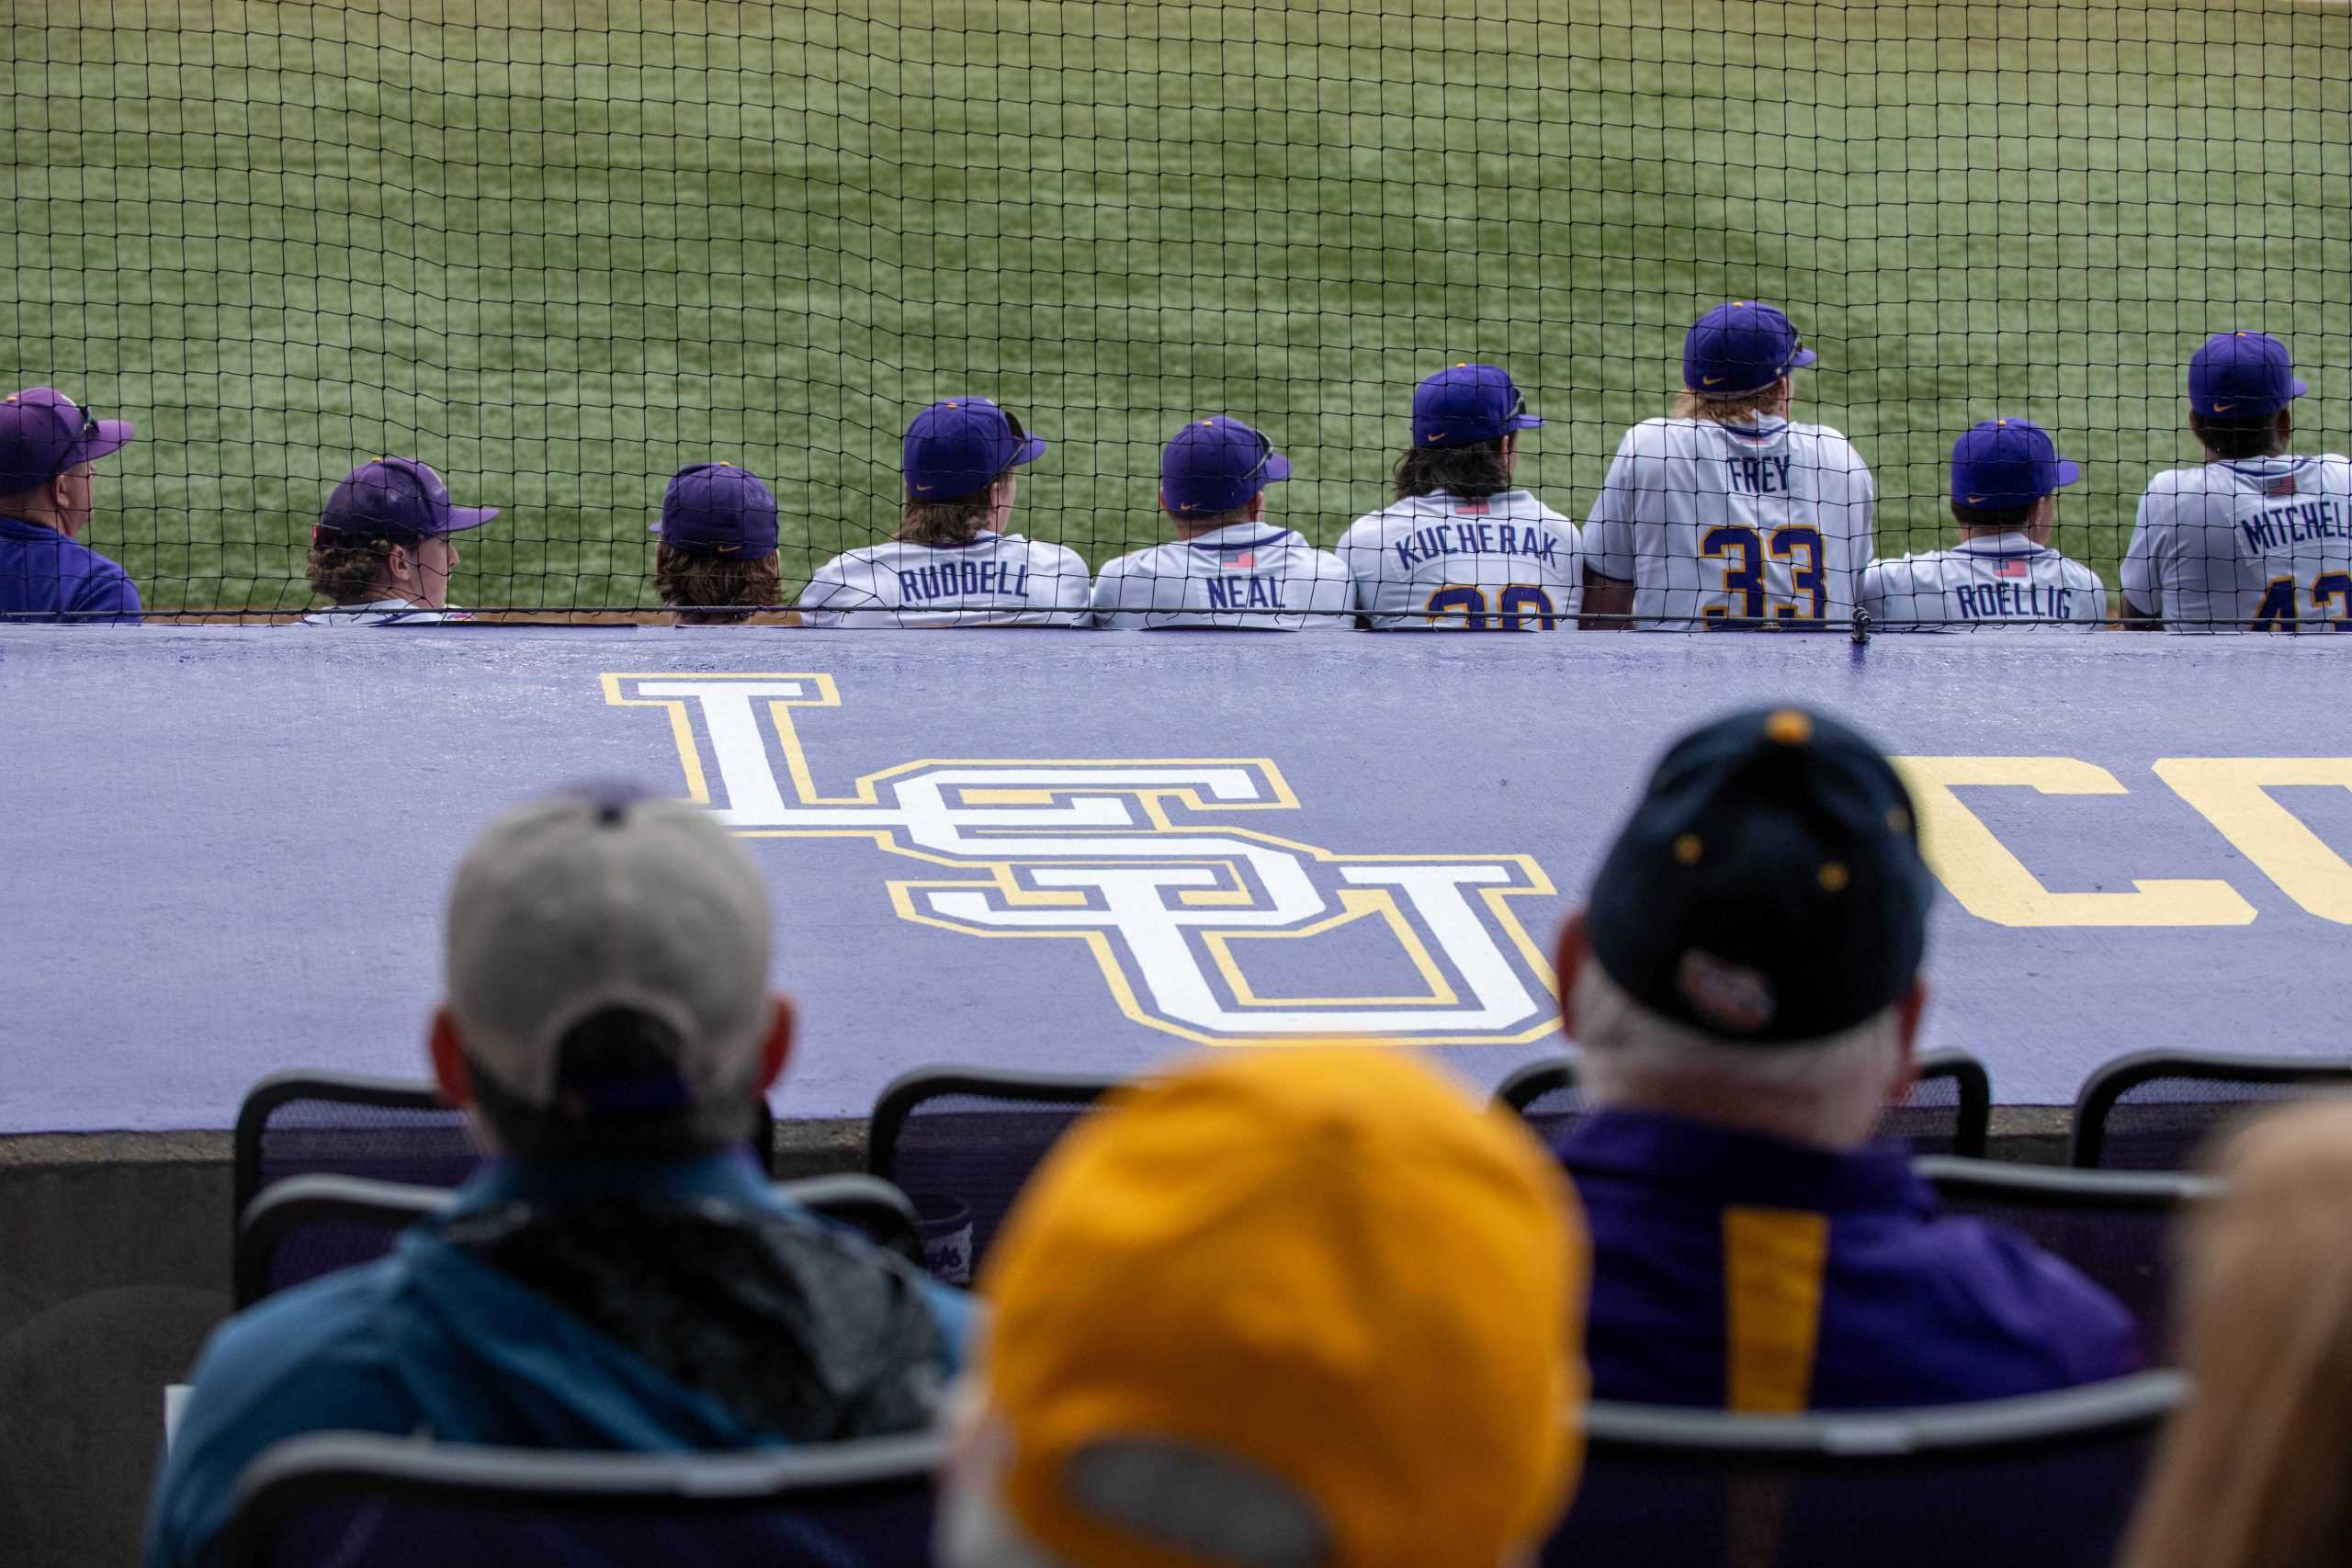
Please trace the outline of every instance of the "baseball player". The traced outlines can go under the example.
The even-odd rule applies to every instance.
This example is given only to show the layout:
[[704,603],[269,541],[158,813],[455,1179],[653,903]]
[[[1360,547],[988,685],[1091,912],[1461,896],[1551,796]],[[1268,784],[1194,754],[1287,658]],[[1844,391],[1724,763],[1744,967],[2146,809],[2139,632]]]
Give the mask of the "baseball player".
[[1105,565],[1093,585],[1094,624],[1126,628],[1211,627],[1286,631],[1344,628],[1351,625],[1352,586],[1349,570],[1335,555],[1313,547],[1299,534],[1267,524],[1266,488],[1292,474],[1289,463],[1262,434],[1236,419],[1221,416],[1187,423],[1170,440],[1163,452],[1159,500],[1178,540],[1121,556]]
[[1340,541],[1337,553],[1351,572],[1360,623],[1374,629],[1552,630],[1574,624],[1583,580],[1578,533],[1574,524],[1513,483],[1520,432],[1543,426],[1504,369],[1463,362],[1420,381],[1413,398],[1410,445],[1395,466],[1393,503],[1353,523]]
[[1688,331],[1683,356],[1684,389],[1670,417],[1647,419],[1624,435],[1585,527],[1587,627],[1621,628],[1634,622],[1653,628],[1750,629],[1842,624],[1851,619],[1858,577],[1872,553],[1873,482],[1860,457],[1841,434],[1826,426],[1791,423],[1794,371],[1816,361],[1785,314],[1770,305],[1742,299],[1712,309]]
[[778,503],[769,488],[749,470],[721,462],[686,466],[674,474],[666,489],[662,515],[648,530],[658,536],[654,584],[662,603],[673,609],[679,626],[740,625],[760,608],[779,605],[783,596],[778,555]]
[[469,618],[447,605],[448,580],[461,558],[453,536],[480,526],[499,515],[496,508],[457,508],[440,474],[424,461],[389,457],[362,465],[346,475],[333,493],[314,530],[306,565],[312,590],[330,600],[333,607],[305,615],[305,625],[345,626],[432,624]]
[[990,399],[967,396],[933,404],[915,416],[903,439],[905,497],[899,530],[892,541],[839,555],[819,569],[798,600],[802,622],[816,626],[1081,626],[1090,620],[1091,577],[1082,559],[1065,547],[1005,532],[1018,496],[1016,468],[1042,456],[1047,446]]
[[2341,456],[2289,456],[2294,428],[2290,404],[2309,389],[2295,376],[2286,346],[2266,333],[2241,331],[2213,335],[2193,356],[2188,369],[2189,428],[2206,452],[2203,465],[2158,473],[2144,492],[2120,573],[2125,624],[2140,628],[2198,632],[2245,629],[2284,632],[2341,630],[2352,620],[2352,463]]
[[2060,457],[2049,434],[2028,419],[2004,418],[1982,422],[1962,436],[1951,450],[1951,510],[1962,536],[1958,547],[1871,562],[1862,572],[1859,605],[1887,628],[1942,627],[2001,622],[2065,622],[2087,630],[2101,626],[2106,617],[2105,590],[2095,571],[2048,547],[2055,518],[2055,491],[2079,479],[2079,465]]
[[97,419],[55,389],[35,386],[0,399],[0,620],[102,621],[137,623],[142,606],[135,585],[121,566],[78,542],[95,512],[95,461],[127,446],[136,435],[131,423]]

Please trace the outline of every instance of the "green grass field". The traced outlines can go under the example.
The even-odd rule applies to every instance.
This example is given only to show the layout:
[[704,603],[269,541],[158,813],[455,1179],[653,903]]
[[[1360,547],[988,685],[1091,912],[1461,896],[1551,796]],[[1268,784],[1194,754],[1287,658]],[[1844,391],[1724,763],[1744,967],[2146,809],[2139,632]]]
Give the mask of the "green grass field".
[[1802,387],[1809,412],[1853,434],[1879,474],[1883,553],[1941,538],[1941,457],[1961,427],[1996,412],[2041,418],[2089,470],[2063,510],[2062,546],[2111,571],[2147,472],[2184,458],[2179,366],[2208,330],[2245,324],[2289,334],[2316,393],[2298,410],[2315,447],[2352,442],[2352,12],[2306,0],[1785,4],[1681,0],[1272,4],[517,4],[358,0],[352,6],[200,0],[17,0],[7,16],[7,384],[51,380],[146,434],[109,468],[91,542],[123,558],[159,607],[300,606],[300,551],[331,480],[368,456],[406,451],[441,466],[460,499],[509,509],[469,547],[458,597],[475,605],[625,606],[648,600],[646,521],[678,464],[724,456],[770,478],[785,502],[786,580],[893,525],[899,433],[922,401],[963,389],[993,392],[1056,444],[1024,488],[1023,530],[1065,540],[1094,562],[1153,538],[1157,446],[1184,417],[1227,411],[1269,428],[1298,465],[1277,514],[1324,542],[1381,499],[1413,381],[1453,358],[1505,363],[1554,423],[1532,440],[1533,488],[1581,516],[1623,426],[1664,408],[1690,317],[1729,296],[1783,302],[1824,356]]

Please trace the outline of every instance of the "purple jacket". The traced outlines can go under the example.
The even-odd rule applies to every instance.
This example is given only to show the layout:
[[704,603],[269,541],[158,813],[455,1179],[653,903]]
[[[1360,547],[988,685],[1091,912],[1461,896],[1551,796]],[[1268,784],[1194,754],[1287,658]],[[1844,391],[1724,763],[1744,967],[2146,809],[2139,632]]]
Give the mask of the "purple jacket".
[[1588,1342],[1595,1398],[1768,1412],[1905,1407],[2028,1394],[2120,1376],[2142,1365],[2135,1325],[2122,1305],[2072,1269],[2004,1226],[1938,1214],[1935,1198],[1896,1144],[1840,1155],[1659,1114],[1611,1110],[1589,1116],[1563,1140],[1558,1151],[1582,1200],[1594,1240],[1594,1279]]

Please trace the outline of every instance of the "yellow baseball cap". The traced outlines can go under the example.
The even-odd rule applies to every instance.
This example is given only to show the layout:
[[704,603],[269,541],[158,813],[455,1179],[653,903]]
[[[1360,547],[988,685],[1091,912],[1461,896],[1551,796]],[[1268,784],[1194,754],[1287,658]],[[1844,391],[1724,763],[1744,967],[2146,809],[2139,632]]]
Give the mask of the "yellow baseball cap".
[[980,1284],[994,1311],[979,1378],[1012,1441],[1004,1505],[1039,1545],[1077,1563],[1180,1568],[1275,1560],[1356,1568],[1493,1568],[1506,1551],[1540,1540],[1566,1503],[1582,1452],[1575,1418],[1587,1389],[1581,1353],[1589,1251],[1580,1213],[1555,1160],[1530,1134],[1402,1049],[1314,1047],[1223,1054],[1122,1093],[1065,1139],[1023,1192],[992,1249]]

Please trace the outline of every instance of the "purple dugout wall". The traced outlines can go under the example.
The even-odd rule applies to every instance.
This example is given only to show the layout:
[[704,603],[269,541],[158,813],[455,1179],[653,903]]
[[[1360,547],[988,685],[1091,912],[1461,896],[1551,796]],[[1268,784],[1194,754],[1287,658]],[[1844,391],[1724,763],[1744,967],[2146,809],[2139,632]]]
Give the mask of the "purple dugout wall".
[[281,1066],[412,1075],[436,973],[438,907],[455,855],[502,804],[568,778],[624,774],[725,807],[773,874],[782,982],[805,1003],[805,1049],[778,1100],[783,1116],[854,1116],[890,1076],[922,1060],[1125,1072],[1192,1041],[1282,1040],[1373,1029],[1430,1043],[1486,1082],[1557,1044],[1544,960],[1556,927],[1661,745],[1681,728],[1736,705],[1800,699],[1843,714],[1908,758],[1946,893],[1935,931],[1930,1040],[1986,1058],[2004,1103],[2063,1103],[2098,1060],[2146,1045],[2342,1052],[2332,985],[2352,950],[2352,740],[2334,705],[2346,644],[2107,634],[1883,637],[1865,649],[1831,637],[1644,636],[1504,638],[1148,634],[151,627],[0,632],[0,739],[17,803],[0,829],[12,915],[0,982],[15,1069],[0,1077],[0,1132],[225,1127],[247,1082]]

